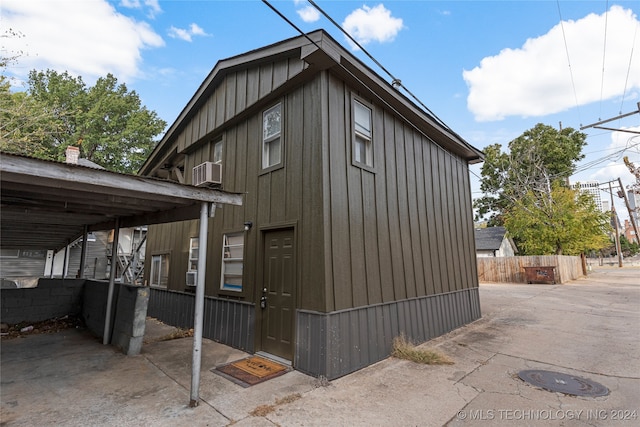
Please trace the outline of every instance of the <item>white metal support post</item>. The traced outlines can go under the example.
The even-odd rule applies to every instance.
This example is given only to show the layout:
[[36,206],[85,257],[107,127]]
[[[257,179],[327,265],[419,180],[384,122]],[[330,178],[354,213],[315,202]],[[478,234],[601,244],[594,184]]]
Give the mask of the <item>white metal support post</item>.
[[83,235],[83,239],[82,244],[81,255],[78,278],[84,278],[85,276],[84,272],[85,268],[87,248],[88,225],[84,225]]
[[115,218],[115,222],[114,235],[112,245],[111,265],[107,301],[103,339],[103,344],[105,345],[109,344],[111,331],[111,320],[115,279],[117,264],[119,229],[119,218]]
[[67,240],[65,248],[63,261],[61,278],[64,280],[66,277],[68,273],[69,250],[70,241]]
[[[194,320],[194,331],[192,361],[192,371],[190,401],[189,406],[194,407],[198,406],[199,402],[199,392],[201,360],[203,321],[206,267],[207,241],[209,210],[209,202],[202,202],[200,216],[198,260],[196,290],[195,297]],[[215,211],[215,205],[211,204],[211,216],[213,216]]]

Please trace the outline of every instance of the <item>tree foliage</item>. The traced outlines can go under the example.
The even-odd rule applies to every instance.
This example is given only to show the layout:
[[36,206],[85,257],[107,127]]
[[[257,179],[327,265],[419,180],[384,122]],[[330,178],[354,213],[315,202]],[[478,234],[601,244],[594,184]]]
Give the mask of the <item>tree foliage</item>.
[[505,212],[526,194],[530,191],[549,194],[553,182],[567,179],[575,170],[575,163],[583,158],[582,149],[586,143],[586,134],[567,128],[560,130],[538,123],[534,128],[528,130],[508,144],[508,152],[503,152],[501,144],[494,144],[485,148],[485,160],[481,170],[481,189],[485,196],[475,200],[474,205],[477,211],[477,219],[488,217],[489,225],[503,225]]
[[49,142],[52,136],[62,132],[58,122],[53,119],[46,106],[24,92],[10,93],[10,83],[5,77],[0,75],[0,151],[16,154],[21,154],[39,158],[56,158]]
[[139,97],[135,91],[130,91],[111,74],[98,79],[94,86],[88,88],[80,77],[74,77],[65,72],[47,71],[30,71],[27,92],[9,93],[8,83],[3,80],[0,89],[3,119],[2,132],[0,136],[0,150],[54,160],[63,160],[66,147],[70,145],[79,146],[81,156],[113,171],[135,174],[155,145],[154,139],[167,125],[157,114],[143,106]]
[[610,218],[608,214],[600,211],[597,207],[591,195],[567,188],[557,182],[552,185],[551,193],[542,195],[532,190],[528,191],[523,197],[515,202],[504,215],[505,225],[518,244],[520,251],[525,255],[543,255],[547,254],[566,255],[574,255],[606,247],[609,243],[608,232],[611,228],[609,222]]
[[481,186],[484,196],[474,202],[478,219],[489,216],[488,226],[504,225],[510,233],[521,252],[526,255],[561,254],[574,255],[590,250],[598,250],[608,245],[609,216],[599,211],[594,202],[592,196],[569,189],[567,184],[569,176],[574,173],[576,162],[583,158],[582,149],[586,143],[586,135],[571,128],[559,130],[547,125],[538,124],[509,143],[507,152],[503,152],[500,143],[485,148],[485,161],[481,170]]
[[[621,251],[624,257],[629,257],[637,255],[640,251],[640,245],[636,242],[630,242],[623,233],[619,237]],[[615,249],[615,244],[614,247]]]

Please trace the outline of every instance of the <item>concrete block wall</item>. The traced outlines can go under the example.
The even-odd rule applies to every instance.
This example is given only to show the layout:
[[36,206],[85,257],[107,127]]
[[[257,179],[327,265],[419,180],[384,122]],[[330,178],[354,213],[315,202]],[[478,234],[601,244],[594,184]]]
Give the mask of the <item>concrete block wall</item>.
[[[107,297],[108,293],[108,282],[104,282],[92,280],[87,280],[85,283],[82,304],[82,317],[86,326],[92,334],[98,337],[102,337],[104,329]],[[116,299],[119,286],[116,285],[114,291],[114,301]]]
[[[134,286],[122,284],[115,284],[114,291],[111,337],[109,343],[121,349],[127,355],[139,354],[141,350],[144,336],[149,295],[149,289],[145,287]],[[82,316],[88,329],[98,337],[103,337],[106,314],[106,306],[109,282],[94,281],[88,280],[85,285],[85,290],[83,300]]]
[[68,315],[79,315],[82,309],[83,279],[43,279],[39,280],[37,287],[28,288],[3,289],[0,293],[0,319],[1,323],[13,324],[24,322],[37,322]]
[[140,353],[142,346],[145,332],[147,308],[149,300],[150,288],[136,286],[120,285],[117,302],[112,335],[111,343],[121,349],[126,355],[135,355]]

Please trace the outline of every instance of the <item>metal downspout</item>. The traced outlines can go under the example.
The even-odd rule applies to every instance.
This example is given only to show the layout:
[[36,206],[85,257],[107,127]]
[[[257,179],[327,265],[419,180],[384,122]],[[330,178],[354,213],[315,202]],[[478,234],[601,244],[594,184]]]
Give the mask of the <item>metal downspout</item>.
[[112,245],[111,264],[107,302],[103,339],[103,344],[105,345],[109,344],[111,332],[111,323],[113,299],[116,270],[117,268],[118,245],[119,231],[119,218],[115,218],[115,222],[114,235]]
[[[205,285],[207,243],[209,208],[209,203],[202,201],[200,216],[198,262],[194,315],[194,332],[192,362],[192,373],[190,400],[189,407],[197,407],[199,403],[199,389],[200,379],[203,320]],[[216,206],[212,205],[212,215]]]

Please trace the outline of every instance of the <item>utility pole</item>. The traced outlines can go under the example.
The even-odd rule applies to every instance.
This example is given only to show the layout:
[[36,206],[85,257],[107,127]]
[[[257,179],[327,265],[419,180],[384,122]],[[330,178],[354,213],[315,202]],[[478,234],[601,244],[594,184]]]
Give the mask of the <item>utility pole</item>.
[[615,242],[616,250],[618,257],[618,263],[620,268],[623,266],[622,261],[622,256],[620,242],[619,237],[619,233],[618,220],[614,204],[613,192],[611,182],[613,181],[609,181],[609,189],[611,197],[611,206],[612,218],[614,223],[615,233]]
[[629,214],[630,220],[634,230],[636,238],[639,244],[640,242],[640,235],[638,232],[638,227],[627,197],[627,195],[625,191],[620,178],[618,178],[618,182],[621,190],[622,196],[623,197]]

